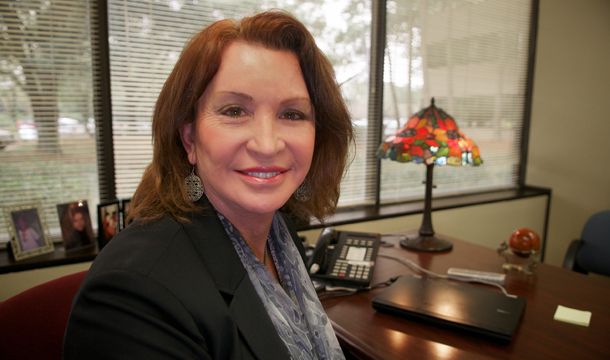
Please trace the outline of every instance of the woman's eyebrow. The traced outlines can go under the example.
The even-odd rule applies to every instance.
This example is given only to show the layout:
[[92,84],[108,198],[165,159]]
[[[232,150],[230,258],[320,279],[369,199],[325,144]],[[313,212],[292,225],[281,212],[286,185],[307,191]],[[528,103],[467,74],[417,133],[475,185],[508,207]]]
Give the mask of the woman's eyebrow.
[[291,102],[303,101],[304,102],[311,103],[311,99],[308,97],[296,97],[287,99],[281,101],[281,104],[285,104]]
[[[231,97],[232,96],[242,98],[249,101],[253,100],[253,97],[247,94],[239,92],[231,91],[220,91],[216,93],[216,95],[227,96]],[[280,104],[285,105],[286,103],[297,102],[305,102],[309,104],[311,104],[311,100],[309,97],[303,96],[298,96],[291,98],[285,99],[280,102]]]
[[227,95],[234,96],[242,98],[249,100],[250,100],[254,99],[250,96],[246,94],[238,92],[230,91],[220,91],[215,94],[220,95]]

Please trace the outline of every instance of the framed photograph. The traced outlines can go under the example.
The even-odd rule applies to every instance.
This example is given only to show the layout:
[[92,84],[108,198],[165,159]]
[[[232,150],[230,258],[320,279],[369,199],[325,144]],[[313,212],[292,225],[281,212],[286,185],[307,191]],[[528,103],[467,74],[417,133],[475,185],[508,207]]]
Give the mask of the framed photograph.
[[4,207],[4,215],[8,226],[11,246],[15,260],[18,261],[32,257],[54,252],[54,247],[46,221],[43,210],[42,204],[27,204],[23,205]]
[[61,227],[64,247],[66,251],[69,251],[86,247],[94,246],[94,237],[89,210],[88,205],[86,200],[81,200],[72,203],[58,204],[57,209]]
[[130,224],[127,222],[127,219],[129,212],[131,204],[131,198],[127,199],[123,199],[122,201],[121,212],[121,230],[125,228],[125,227]]
[[119,200],[112,200],[114,201],[105,202],[98,205],[98,249],[102,250],[105,245],[119,232],[120,228],[119,213]]

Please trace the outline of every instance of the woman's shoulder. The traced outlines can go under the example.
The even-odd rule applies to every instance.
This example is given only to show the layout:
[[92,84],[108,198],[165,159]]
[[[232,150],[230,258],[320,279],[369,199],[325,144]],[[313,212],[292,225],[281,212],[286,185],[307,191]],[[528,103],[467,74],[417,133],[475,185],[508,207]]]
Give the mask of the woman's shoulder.
[[160,258],[166,255],[168,249],[188,247],[189,242],[185,233],[183,226],[171,217],[164,217],[157,220],[142,223],[136,220],[117,234],[112,239],[99,254],[93,263],[90,271],[94,273],[99,271],[120,270],[143,272],[149,271]]
[[205,213],[193,214],[189,222],[181,222],[170,216],[165,216],[158,219],[145,222],[134,221],[110,240],[97,257],[92,266],[92,270],[99,268],[106,270],[114,269],[141,272],[150,272],[155,267],[171,267],[162,271],[171,271],[175,269],[174,263],[188,261],[192,262],[203,261],[201,245],[195,243],[206,242],[224,232],[218,218]]

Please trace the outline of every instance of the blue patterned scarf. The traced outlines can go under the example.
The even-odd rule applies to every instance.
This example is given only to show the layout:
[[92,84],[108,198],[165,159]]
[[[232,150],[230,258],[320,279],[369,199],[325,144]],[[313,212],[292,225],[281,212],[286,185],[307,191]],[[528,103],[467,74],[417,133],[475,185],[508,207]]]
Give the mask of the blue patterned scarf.
[[292,358],[300,360],[321,359],[319,360],[345,359],[333,329],[318,299],[298,250],[292,240],[286,225],[281,215],[276,211],[267,241],[281,284],[275,278],[272,274],[255,256],[251,249],[230,222],[221,214],[217,212],[220,219],[241,260],[279,335],[286,345]]

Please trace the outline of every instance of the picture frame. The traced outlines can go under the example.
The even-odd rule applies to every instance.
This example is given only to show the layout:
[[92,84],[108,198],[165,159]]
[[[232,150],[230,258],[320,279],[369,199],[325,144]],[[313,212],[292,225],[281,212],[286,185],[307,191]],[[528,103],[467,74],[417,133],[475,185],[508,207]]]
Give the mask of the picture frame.
[[89,247],[93,247],[95,238],[92,227],[88,205],[86,200],[81,200],[70,203],[57,204],[57,208],[61,229],[64,247],[66,252]]
[[10,239],[9,242],[15,262],[37,256],[53,253],[55,249],[44,214],[44,209],[41,203],[32,203],[19,205],[3,207],[3,212],[7,224]]
[[121,230],[125,229],[127,225],[130,225],[127,221],[127,217],[128,217],[131,204],[131,198],[127,199],[122,199],[121,204]]
[[120,208],[119,199],[109,201],[98,204],[97,208],[98,222],[98,235],[97,239],[98,243],[98,250],[102,250],[108,243],[120,230]]

